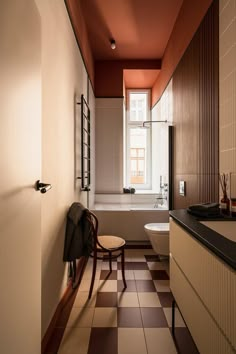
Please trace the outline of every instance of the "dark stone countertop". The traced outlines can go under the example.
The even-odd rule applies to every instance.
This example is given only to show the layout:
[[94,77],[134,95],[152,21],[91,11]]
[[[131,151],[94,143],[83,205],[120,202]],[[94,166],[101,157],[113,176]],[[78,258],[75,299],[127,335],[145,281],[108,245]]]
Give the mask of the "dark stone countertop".
[[203,244],[210,250],[226,263],[236,270],[236,242],[231,241],[215,231],[212,230],[199,222],[202,221],[236,221],[236,218],[226,217],[219,218],[215,219],[211,218],[202,218],[194,216],[188,213],[186,209],[182,209],[178,210],[173,210],[169,212],[170,215],[176,222],[178,224],[195,238]]

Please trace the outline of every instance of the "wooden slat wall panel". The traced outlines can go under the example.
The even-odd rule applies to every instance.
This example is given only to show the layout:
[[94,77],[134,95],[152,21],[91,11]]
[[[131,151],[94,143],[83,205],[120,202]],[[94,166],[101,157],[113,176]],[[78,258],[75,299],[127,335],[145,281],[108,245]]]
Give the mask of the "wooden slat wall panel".
[[[193,203],[212,201],[218,201],[219,139],[219,119],[218,106],[219,98],[218,92],[219,82],[218,67],[219,63],[218,44],[219,38],[218,27],[218,18],[219,14],[218,5],[218,0],[215,0],[206,15],[193,39],[180,62],[173,76],[173,91],[174,103],[173,118],[175,127],[174,140],[174,208],[184,208]],[[186,180],[186,196],[184,197],[179,195],[179,180]]]
[[199,29],[199,43],[200,55],[199,78],[199,143],[199,195],[200,201],[204,202],[218,200],[218,184],[219,156],[219,128],[218,118],[219,114],[218,109],[219,96],[218,98],[219,76],[218,71],[219,53],[219,49],[218,45],[219,41],[218,24],[218,5],[216,1],[207,14]]

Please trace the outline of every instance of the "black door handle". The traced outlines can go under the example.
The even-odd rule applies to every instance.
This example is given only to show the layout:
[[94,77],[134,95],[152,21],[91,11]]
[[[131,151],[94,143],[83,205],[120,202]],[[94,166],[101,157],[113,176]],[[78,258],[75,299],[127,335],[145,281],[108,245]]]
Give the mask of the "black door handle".
[[40,182],[40,181],[39,179],[36,183],[36,190],[42,192],[40,193],[45,193],[51,189],[52,187],[52,185],[50,184]]

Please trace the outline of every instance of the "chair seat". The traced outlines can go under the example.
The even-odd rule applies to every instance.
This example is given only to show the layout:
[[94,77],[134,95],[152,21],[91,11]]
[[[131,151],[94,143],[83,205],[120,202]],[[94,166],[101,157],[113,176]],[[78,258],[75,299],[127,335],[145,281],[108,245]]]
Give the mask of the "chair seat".
[[[104,235],[102,236],[98,236],[98,240],[99,242],[104,248],[112,250],[118,249],[121,247],[125,245],[125,241],[123,238],[116,236],[108,235]],[[99,245],[98,248],[100,248]]]

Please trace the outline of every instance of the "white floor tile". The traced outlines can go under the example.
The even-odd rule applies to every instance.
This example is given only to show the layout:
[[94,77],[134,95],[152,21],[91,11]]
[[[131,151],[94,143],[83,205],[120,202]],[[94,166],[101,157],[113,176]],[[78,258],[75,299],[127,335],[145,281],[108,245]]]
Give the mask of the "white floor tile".
[[[128,280],[134,280],[134,271],[132,270],[125,270],[125,279]],[[117,273],[117,278],[118,280],[122,280],[123,278],[122,279],[122,274],[121,270],[118,270]]]
[[[83,276],[83,279],[89,279],[91,282],[92,274],[92,268],[87,268],[89,269],[85,269]],[[101,269],[97,270],[96,269],[95,279],[99,279],[100,278],[101,270]]]
[[73,307],[70,314],[66,327],[81,327],[88,328],[92,326],[92,322],[94,313],[94,308],[84,308],[86,307],[81,308],[77,307]]
[[78,291],[77,295],[74,302],[73,307],[95,307],[96,299],[96,292],[93,292],[91,298],[92,299],[88,299],[88,295],[89,293],[88,291],[82,292],[84,291]]
[[169,329],[167,328],[146,328],[144,329],[148,353],[149,354],[175,354],[177,353],[171,334]]
[[110,308],[97,308],[99,307],[95,308],[94,316],[93,320],[92,327],[117,327],[117,308],[114,307]]
[[118,354],[147,354],[146,346],[145,341],[144,332],[142,328],[118,328]]
[[[79,291],[78,289],[79,293],[81,290],[82,292],[89,291],[91,282],[91,279],[82,279],[81,283],[79,287]],[[99,282],[99,281],[100,280],[96,279],[95,278],[93,291],[95,291],[97,289]]]
[[140,292],[139,291],[138,296],[140,307],[161,307],[161,305],[159,299],[159,298],[156,292]]
[[134,273],[134,278],[137,280],[152,280],[151,274],[149,270],[135,270],[133,271]]
[[[109,266],[109,262],[103,262],[101,268],[103,270],[109,270],[110,269]],[[117,262],[112,262],[112,270],[117,270]]]
[[118,296],[118,307],[139,307],[139,303],[137,293],[135,292],[119,292],[117,296]]
[[100,280],[99,283],[98,287],[98,291],[103,292],[116,292],[117,290],[117,280]]
[[66,328],[63,337],[62,341],[59,348],[58,354],[87,354],[90,336],[91,328]]

